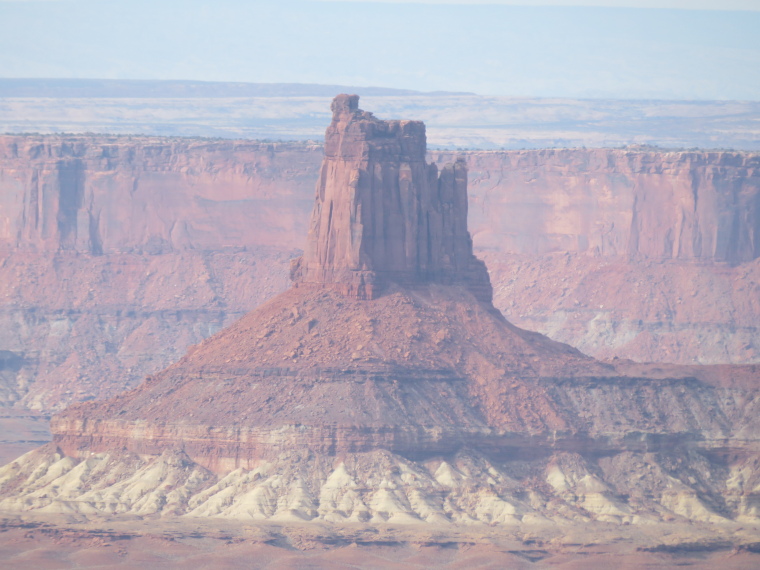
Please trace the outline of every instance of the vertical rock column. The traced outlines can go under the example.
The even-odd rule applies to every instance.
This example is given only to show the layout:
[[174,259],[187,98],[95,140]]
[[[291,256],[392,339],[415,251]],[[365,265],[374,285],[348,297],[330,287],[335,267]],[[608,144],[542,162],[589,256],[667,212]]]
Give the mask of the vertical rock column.
[[463,161],[448,165],[439,173],[436,166],[425,162],[426,142],[424,123],[417,121],[383,121],[358,108],[358,95],[338,95],[332,103],[333,118],[325,136],[325,155],[321,168],[305,254],[293,263],[292,275],[295,282],[324,284],[350,297],[373,300],[391,281],[406,286],[435,282],[450,285],[467,285],[481,301],[490,303],[492,291],[485,265],[472,254],[472,239],[467,229],[467,171]]

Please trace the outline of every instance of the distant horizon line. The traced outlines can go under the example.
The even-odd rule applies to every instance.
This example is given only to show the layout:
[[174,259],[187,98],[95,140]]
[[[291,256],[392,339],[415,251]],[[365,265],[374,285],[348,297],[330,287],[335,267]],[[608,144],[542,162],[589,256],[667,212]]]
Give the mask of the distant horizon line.
[[[374,85],[353,85],[306,82],[260,82],[237,80],[171,79],[154,79],[79,77],[0,77],[0,98],[164,98],[229,98],[252,97],[323,97],[327,98],[340,94],[334,90],[355,90],[365,92],[357,94],[368,97],[399,96],[410,96],[502,98],[534,100],[623,101],[704,102],[760,102],[760,99],[699,98],[651,97],[623,97],[608,95],[571,96],[563,95],[542,95],[484,94],[467,91],[444,90],[426,91],[396,87],[389,87]],[[70,83],[69,89],[84,89],[113,88],[121,84],[143,85],[160,84],[191,87],[200,85],[206,87],[221,86],[271,89],[282,88],[300,88],[304,92],[288,94],[281,93],[257,94],[200,94],[186,93],[137,95],[133,94],[98,94],[82,95],[70,94],[47,95],[24,93],[24,91],[59,88],[63,86],[44,85],[45,82],[53,83],[60,82]],[[330,93],[309,92],[310,87],[320,92],[329,89]],[[75,85],[75,83],[96,83],[100,85]],[[330,1],[351,1],[349,0],[326,0]],[[11,85],[15,81],[22,85]]]
[[[760,154],[760,150],[725,147],[691,146],[661,146],[657,144],[646,144],[634,143],[612,146],[594,146],[580,145],[509,148],[491,148],[472,146],[468,147],[427,143],[426,152],[494,153],[556,151],[615,151],[683,153],[696,152],[718,152],[748,154]],[[324,136],[305,139],[288,139],[229,137],[193,135],[165,134],[96,132],[52,132],[48,133],[32,132],[0,132],[0,137],[35,137],[44,138],[65,137],[145,139],[178,139],[191,141],[241,143],[278,144],[304,146],[324,146]]]

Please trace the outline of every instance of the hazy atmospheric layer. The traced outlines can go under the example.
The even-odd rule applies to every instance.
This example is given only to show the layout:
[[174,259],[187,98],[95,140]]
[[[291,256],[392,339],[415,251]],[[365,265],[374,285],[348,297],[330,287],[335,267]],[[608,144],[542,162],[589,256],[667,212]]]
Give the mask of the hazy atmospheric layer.
[[107,133],[287,140],[321,140],[330,97],[340,91],[359,93],[382,116],[406,116],[427,123],[429,147],[495,149],[578,147],[618,147],[631,144],[654,145],[667,148],[731,148],[739,150],[760,150],[760,102],[722,101],[672,101],[589,99],[546,99],[484,96],[464,93],[427,93],[379,88],[318,85],[227,83],[177,81],[32,80],[0,79],[0,133]]
[[760,12],[545,6],[461,5],[451,4],[284,1],[262,2],[187,0],[101,2],[94,0],[65,0],[54,2],[0,2],[0,77],[90,77],[271,82],[301,82],[352,85],[383,85],[428,91],[449,90],[514,96],[757,100],[760,96]]

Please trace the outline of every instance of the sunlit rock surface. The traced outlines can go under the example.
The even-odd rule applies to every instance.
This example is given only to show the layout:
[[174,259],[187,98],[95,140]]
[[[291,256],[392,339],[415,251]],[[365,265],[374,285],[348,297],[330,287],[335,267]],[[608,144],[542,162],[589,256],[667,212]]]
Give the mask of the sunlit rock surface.
[[[685,366],[596,360],[567,345],[511,325],[476,289],[434,271],[419,280],[402,273],[386,272],[382,289],[360,296],[356,289],[332,287],[337,281],[303,280],[189,351],[182,359],[128,392],[108,400],[74,405],[52,419],[53,442],[0,469],[0,507],[10,513],[211,517],[260,521],[448,525],[485,524],[509,526],[540,523],[658,524],[664,522],[721,525],[758,523],[758,478],[760,474],[760,369],[756,366]],[[311,232],[319,248],[346,253],[364,234],[350,229],[358,219],[385,219],[395,208],[393,201],[367,199],[360,216],[336,216],[324,241],[322,231]],[[357,109],[351,97],[336,99],[337,129],[345,141],[357,116],[360,142],[399,142]],[[397,163],[396,153],[353,165],[359,177]],[[351,176],[333,186],[336,210],[352,203]],[[394,239],[390,234],[372,234],[375,252],[389,251]],[[408,155],[424,156],[424,138],[410,137]],[[442,217],[442,235],[458,235],[445,225],[456,224],[457,216]],[[324,206],[322,181],[317,184],[316,219]],[[387,257],[370,258],[373,270],[386,271]],[[447,248],[440,248],[434,264],[450,256]],[[410,184],[409,191],[420,195],[431,189]],[[345,263],[342,254],[326,262]],[[427,239],[429,232],[409,239]]]

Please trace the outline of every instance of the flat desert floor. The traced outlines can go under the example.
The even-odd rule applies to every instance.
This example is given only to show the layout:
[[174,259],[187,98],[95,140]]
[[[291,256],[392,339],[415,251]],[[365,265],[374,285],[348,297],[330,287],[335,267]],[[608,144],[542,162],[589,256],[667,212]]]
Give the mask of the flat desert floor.
[[[633,144],[654,145],[665,148],[731,148],[739,150],[760,150],[760,102],[724,101],[683,101],[547,99],[462,95],[426,95],[362,96],[362,107],[373,111],[379,117],[402,117],[426,122],[429,148],[526,149],[536,148],[617,147]],[[325,126],[330,120],[330,96],[268,97],[185,97],[181,98],[121,97],[3,97],[0,92],[0,133],[94,133],[288,140],[322,140]]]
[[6,516],[0,519],[0,558],[7,569],[112,568],[133,569],[158,568],[265,568],[269,569],[310,568],[546,568],[569,569],[608,568],[691,568],[752,569],[760,567],[759,528],[747,525],[713,526],[668,524],[633,527],[599,524],[565,527],[553,524],[515,527],[470,526],[466,527],[328,525],[324,524],[285,525],[205,519],[179,519],[95,518],[88,520],[59,516]]

